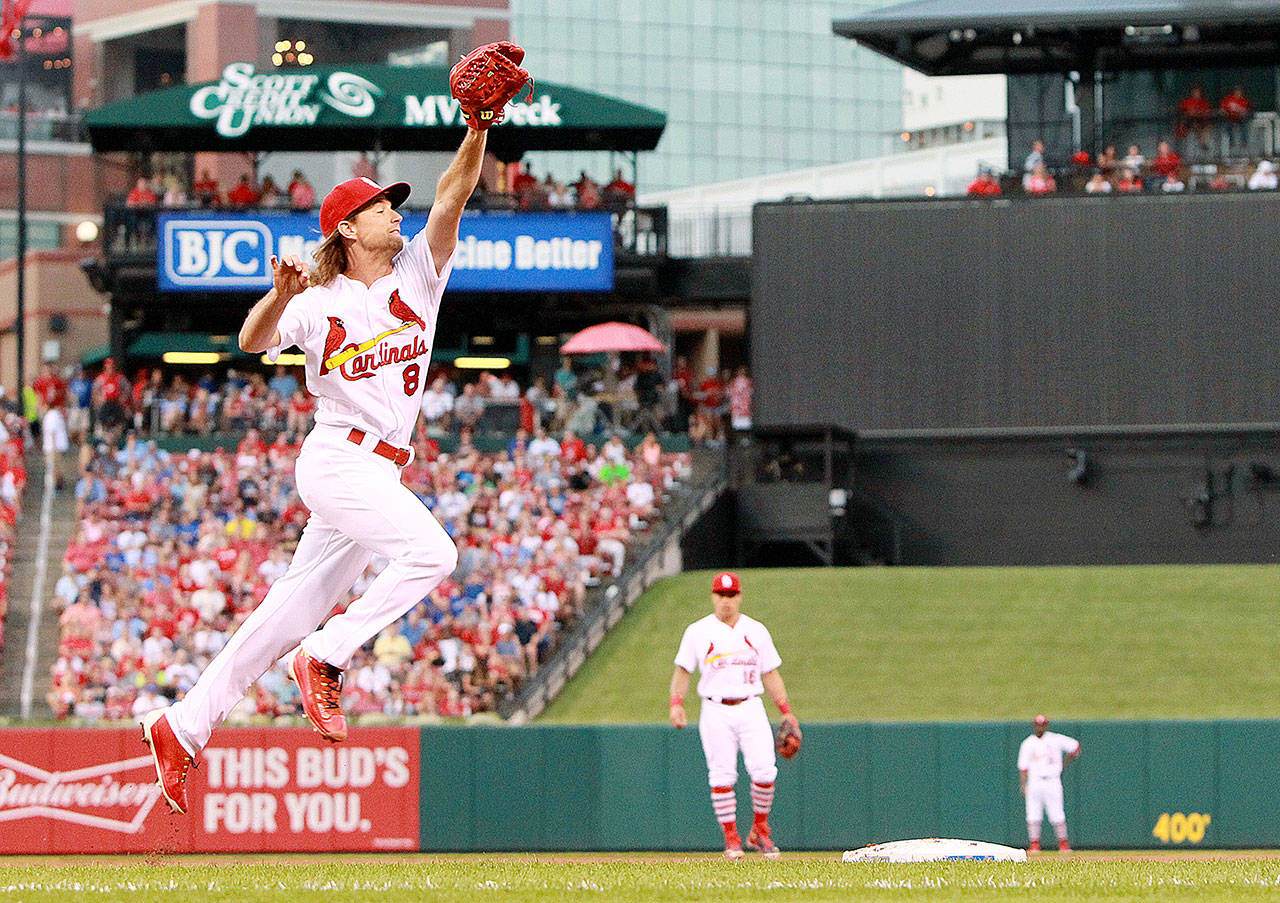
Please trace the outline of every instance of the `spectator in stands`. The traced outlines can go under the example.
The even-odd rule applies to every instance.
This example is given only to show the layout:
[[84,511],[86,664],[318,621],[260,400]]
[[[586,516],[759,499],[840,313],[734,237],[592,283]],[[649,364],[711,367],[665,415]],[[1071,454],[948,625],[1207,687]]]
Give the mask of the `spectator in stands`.
[[65,411],[67,400],[67,384],[58,376],[53,362],[46,362],[42,365],[40,374],[33,383],[33,388],[39,401],[41,442],[47,468],[53,473],[56,487],[60,492],[64,485],[61,460],[69,448]]
[[1038,163],[1033,170],[1024,177],[1024,191],[1030,195],[1044,195],[1056,192],[1056,182],[1054,178],[1048,171],[1044,163]]
[[1099,153],[1096,160],[1097,170],[1102,174],[1103,178],[1113,183],[1118,175],[1120,164],[1115,145],[1107,145],[1104,151]]
[[1123,171],[1121,179],[1117,186],[1119,192],[1124,193],[1137,193],[1143,191],[1143,183],[1134,169],[1126,167]]
[[1229,149],[1234,153],[1247,153],[1247,146],[1245,128],[1253,113],[1252,105],[1244,92],[1243,85],[1238,84],[1219,102],[1219,110],[1227,130]]
[[315,189],[300,170],[295,170],[287,190],[289,197],[290,208],[296,212],[308,212],[315,203]]
[[1185,189],[1185,184],[1176,171],[1168,173],[1160,186],[1163,193],[1182,193]]
[[140,176],[126,198],[125,204],[127,211],[124,217],[124,239],[128,248],[133,249],[150,243],[154,233],[154,218],[150,213],[157,205],[157,197],[148,179]]
[[572,183],[575,190],[575,199],[576,207],[581,210],[591,210],[598,209],[602,202],[599,185],[584,171],[580,171],[580,177],[576,182]]
[[193,195],[200,206],[208,208],[220,206],[221,202],[220,187],[218,181],[213,177],[208,169],[203,169],[199,178],[193,184]]
[[1044,143],[1040,140],[1036,140],[1033,144],[1032,150],[1027,156],[1024,161],[1024,174],[1029,174],[1033,172],[1037,166],[1045,164],[1044,151]]
[[1096,171],[1085,185],[1085,191],[1090,194],[1103,194],[1112,192],[1112,185],[1104,176],[1101,171]]
[[76,366],[68,383],[68,410],[67,419],[69,436],[72,442],[78,445],[84,441],[91,426],[90,413],[92,402],[92,383],[86,376],[82,367]]
[[577,401],[579,382],[578,377],[574,371],[571,358],[564,354],[561,358],[561,365],[554,375],[555,384],[561,389],[568,401],[572,403]]
[[451,386],[443,375],[436,377],[424,392],[421,399],[421,410],[428,429],[444,431],[449,429],[454,403],[454,394]]
[[126,206],[132,208],[146,208],[155,207],[157,203],[157,196],[148,179],[140,176],[126,198]]
[[635,196],[635,188],[634,184],[625,180],[621,169],[616,169],[612,180],[602,189],[602,198],[604,205],[612,209],[623,209],[633,201]]
[[364,178],[377,182],[377,172],[375,163],[369,157],[366,151],[361,151],[357,160],[352,164],[351,173],[353,178]]
[[1152,169],[1161,176],[1167,177],[1172,174],[1180,174],[1182,167],[1182,158],[1175,152],[1166,140],[1159,143],[1157,156],[1152,163]]
[[300,387],[297,379],[286,366],[278,364],[275,368],[274,374],[268,385],[269,389],[277,394],[283,399],[292,398],[293,394],[298,391]]
[[188,206],[188,195],[184,185],[179,177],[173,173],[167,173],[163,180],[164,190],[163,205],[168,208],[178,208]]
[[1247,183],[1248,189],[1252,191],[1263,190],[1274,190],[1280,185],[1275,166],[1270,160],[1261,160],[1257,165],[1256,169],[1250,176]]
[[752,426],[752,405],[753,385],[746,366],[741,364],[737,369],[736,373],[728,388],[730,419],[731,428],[736,432],[742,433],[750,430]]
[[553,181],[547,192],[547,206],[554,210],[571,209],[574,205],[574,197],[565,184],[559,181]]
[[1177,112],[1178,118],[1175,133],[1179,139],[1189,134],[1195,137],[1201,149],[1206,151],[1209,147],[1209,138],[1211,130],[1213,108],[1206,96],[1202,85],[1197,84],[1192,87],[1189,93],[1178,105]]
[[990,170],[984,168],[980,170],[977,178],[971,182],[967,188],[967,195],[972,197],[997,196],[1002,193],[1000,185],[998,181]]
[[454,401],[453,415],[460,429],[474,430],[484,413],[485,401],[478,393],[476,383],[467,383],[463,388],[463,393]]
[[1131,171],[1136,175],[1140,175],[1146,164],[1145,156],[1141,152],[1138,145],[1130,145],[1127,155],[1122,161],[1123,167]]
[[723,437],[723,408],[725,397],[725,385],[717,375],[715,366],[706,367],[706,375],[698,387],[695,396],[698,405],[697,416],[701,424],[703,437],[709,442],[719,442]]
[[92,419],[96,426],[109,433],[124,425],[129,415],[126,406],[129,395],[129,384],[122,374],[116,370],[114,358],[106,358],[104,362],[102,371],[94,380],[92,389],[93,415]]
[[259,192],[258,204],[265,208],[272,208],[282,206],[286,199],[270,174],[263,177]]
[[246,173],[241,175],[237,185],[228,192],[227,199],[230,206],[238,208],[244,208],[251,207],[257,204],[259,200],[259,193],[252,183],[250,175]]

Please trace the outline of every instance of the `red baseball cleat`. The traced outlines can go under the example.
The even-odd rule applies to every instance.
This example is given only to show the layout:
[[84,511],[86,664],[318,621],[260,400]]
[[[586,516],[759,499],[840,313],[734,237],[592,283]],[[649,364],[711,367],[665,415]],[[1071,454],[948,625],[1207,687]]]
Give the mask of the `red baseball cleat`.
[[769,833],[764,832],[753,826],[749,833],[745,843],[745,848],[750,851],[759,853],[768,859],[776,859],[780,857],[780,851],[773,842]]
[[1072,852],[1072,849],[1066,839],[1062,839],[1059,843],[1059,852],[1061,853],[1068,854]]
[[150,749],[162,794],[174,812],[184,815],[187,810],[186,780],[188,769],[199,766],[176,738],[163,710],[156,710],[145,715],[140,721],[143,733],[142,740]]
[[1037,853],[1041,851],[1040,841],[1036,840],[1031,840],[1028,847],[1028,852],[1033,853]]
[[298,686],[304,712],[315,728],[324,738],[332,742],[341,742],[347,738],[347,727],[340,703],[342,670],[336,667],[309,656],[300,648],[291,661],[289,671],[292,678]]

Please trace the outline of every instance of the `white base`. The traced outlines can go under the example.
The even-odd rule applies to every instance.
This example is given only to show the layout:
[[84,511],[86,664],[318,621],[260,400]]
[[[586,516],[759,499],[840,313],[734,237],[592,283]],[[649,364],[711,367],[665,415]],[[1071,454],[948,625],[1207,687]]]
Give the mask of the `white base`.
[[842,858],[842,862],[883,862],[906,863],[944,861],[1002,861],[1027,862],[1026,850],[997,844],[957,839],[925,838],[874,844],[856,850],[846,851]]

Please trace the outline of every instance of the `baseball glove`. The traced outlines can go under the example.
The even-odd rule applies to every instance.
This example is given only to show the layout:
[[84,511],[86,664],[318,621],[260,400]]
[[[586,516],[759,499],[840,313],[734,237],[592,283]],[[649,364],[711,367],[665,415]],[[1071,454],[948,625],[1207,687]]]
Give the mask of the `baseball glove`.
[[790,721],[782,721],[778,727],[775,738],[775,748],[778,754],[785,758],[791,758],[799,752],[802,744],[802,735],[800,729]]
[[500,41],[478,47],[464,57],[450,71],[450,86],[452,95],[458,100],[462,114],[472,128],[483,130],[502,121],[505,105],[528,84],[530,99],[533,91],[533,81],[528,72],[519,66],[524,56],[524,50],[511,42]]

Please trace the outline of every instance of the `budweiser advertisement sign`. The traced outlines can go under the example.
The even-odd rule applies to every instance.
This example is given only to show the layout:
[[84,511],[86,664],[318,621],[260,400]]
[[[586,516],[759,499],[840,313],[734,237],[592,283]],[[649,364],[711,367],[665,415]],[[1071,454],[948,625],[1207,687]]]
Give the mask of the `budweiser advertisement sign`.
[[311,851],[417,850],[419,842],[419,732],[410,728],[355,728],[345,743],[329,744],[307,728],[231,728],[219,730],[188,779],[189,812],[174,816],[160,794],[150,756],[137,729],[67,729],[0,729],[0,853]]

